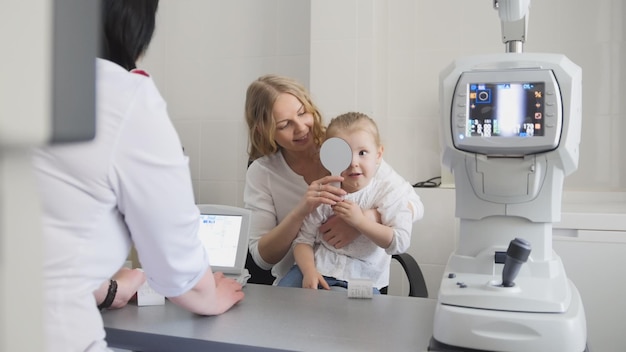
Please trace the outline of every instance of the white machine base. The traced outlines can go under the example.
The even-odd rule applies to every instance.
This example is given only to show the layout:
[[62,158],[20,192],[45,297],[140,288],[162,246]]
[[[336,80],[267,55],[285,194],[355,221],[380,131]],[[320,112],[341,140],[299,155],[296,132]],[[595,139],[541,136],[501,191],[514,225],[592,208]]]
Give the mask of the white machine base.
[[567,311],[563,313],[533,313],[502,311],[454,306],[440,304],[436,307],[433,331],[433,341],[428,351],[498,351],[502,352],[553,351],[565,351],[580,352],[587,351],[586,342],[587,333],[584,310],[580,296],[576,288],[570,280],[569,284],[572,295],[571,303]]

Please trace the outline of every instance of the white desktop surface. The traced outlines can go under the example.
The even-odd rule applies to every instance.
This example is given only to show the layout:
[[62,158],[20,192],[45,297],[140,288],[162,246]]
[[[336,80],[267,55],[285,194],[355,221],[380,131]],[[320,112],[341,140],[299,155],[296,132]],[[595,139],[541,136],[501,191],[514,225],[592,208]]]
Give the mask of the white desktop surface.
[[426,351],[432,334],[432,325],[436,301],[430,299],[381,295],[368,299],[351,299],[343,292],[278,287],[262,285],[248,284],[244,287],[245,299],[223,315],[206,317],[188,312],[168,301],[162,306],[138,306],[132,303],[122,309],[106,311],[102,313],[109,346],[137,351],[188,351],[201,350],[238,351],[270,351],[274,350],[307,351]]

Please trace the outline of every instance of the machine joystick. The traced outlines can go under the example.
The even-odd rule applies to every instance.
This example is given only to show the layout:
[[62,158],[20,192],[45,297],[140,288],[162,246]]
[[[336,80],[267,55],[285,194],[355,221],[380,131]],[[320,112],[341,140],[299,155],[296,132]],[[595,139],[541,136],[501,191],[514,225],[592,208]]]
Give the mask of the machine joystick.
[[531,246],[529,242],[520,238],[515,238],[510,243],[506,253],[506,257],[502,275],[502,287],[512,287],[515,285],[514,280],[518,274],[521,267],[527,260],[531,251]]

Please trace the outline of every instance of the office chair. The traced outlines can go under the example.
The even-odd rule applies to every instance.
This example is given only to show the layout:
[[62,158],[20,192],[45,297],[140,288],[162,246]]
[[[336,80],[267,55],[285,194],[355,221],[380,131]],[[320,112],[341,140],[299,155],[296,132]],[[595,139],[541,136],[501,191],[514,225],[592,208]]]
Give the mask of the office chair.
[[[409,286],[409,291],[408,296],[413,297],[417,297],[428,298],[428,291],[423,274],[416,260],[408,253],[393,254],[391,258],[397,260],[403,268],[408,280]],[[387,286],[380,291],[384,290],[387,293]]]
[[[413,257],[407,253],[393,255],[392,258],[398,261],[404,270],[409,282],[409,291],[408,296],[413,297],[417,297],[428,298],[428,292],[422,272],[419,266]],[[247,283],[272,285],[275,279],[270,270],[264,270],[255,264],[250,253],[248,252],[245,266],[248,270],[251,276]],[[387,294],[388,287],[385,287],[380,290],[382,294]]]
[[249,251],[248,250],[245,266],[251,276],[247,282],[250,283],[257,284],[272,285],[275,279],[275,277],[271,274],[271,270],[265,270],[259,267],[254,261]]

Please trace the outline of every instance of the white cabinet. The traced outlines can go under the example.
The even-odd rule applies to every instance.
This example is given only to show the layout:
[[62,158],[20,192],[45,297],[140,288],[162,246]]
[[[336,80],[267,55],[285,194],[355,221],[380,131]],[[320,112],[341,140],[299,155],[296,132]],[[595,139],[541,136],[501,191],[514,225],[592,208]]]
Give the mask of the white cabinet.
[[626,349],[626,334],[624,334],[624,319],[626,311],[626,251],[626,193],[570,193],[565,194],[564,199],[562,221],[553,225],[553,248],[561,258],[568,276],[578,288],[583,301],[587,319],[588,343],[591,351],[622,351]]

